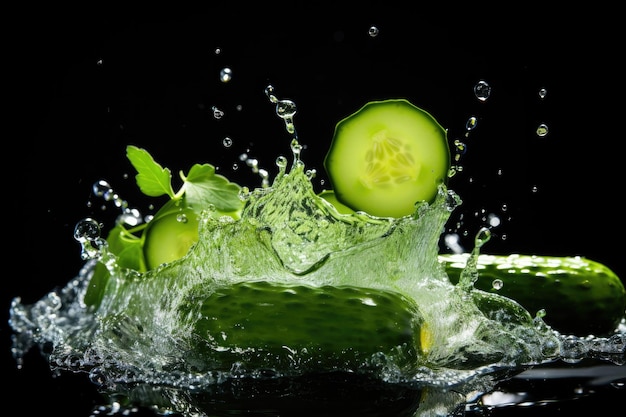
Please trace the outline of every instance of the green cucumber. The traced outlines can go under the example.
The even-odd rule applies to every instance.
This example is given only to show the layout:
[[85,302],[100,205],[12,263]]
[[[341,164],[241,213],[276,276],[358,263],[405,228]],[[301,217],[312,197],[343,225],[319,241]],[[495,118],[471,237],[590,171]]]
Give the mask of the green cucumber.
[[423,201],[430,202],[436,197],[439,186],[447,181],[450,165],[450,152],[447,140],[447,131],[429,114],[403,98],[369,102],[356,112],[337,123],[332,141],[324,162],[332,187],[339,201],[355,211],[364,211],[371,215],[385,217],[402,217],[414,213],[416,204]]
[[425,347],[422,343],[429,340],[422,316],[414,301],[398,293],[347,286],[328,286],[316,287],[304,285],[282,284],[261,281],[236,283],[207,294],[205,285],[193,288],[179,310],[182,321],[192,326],[187,359],[194,371],[220,370],[229,372],[235,363],[241,369],[250,371],[262,369],[282,374],[286,372],[372,371],[390,365],[399,370],[415,369]]
[[[478,277],[474,285],[477,289],[502,295],[518,302],[532,314],[545,310],[544,322],[563,334],[604,336],[613,333],[626,313],[626,291],[623,283],[613,271],[601,263],[581,257],[566,257],[523,255],[518,254],[506,255],[494,255],[480,254],[477,261]],[[444,263],[447,274],[452,283],[457,284],[470,254],[443,254],[438,257]],[[496,280],[503,285],[499,289],[493,288],[498,286]]]

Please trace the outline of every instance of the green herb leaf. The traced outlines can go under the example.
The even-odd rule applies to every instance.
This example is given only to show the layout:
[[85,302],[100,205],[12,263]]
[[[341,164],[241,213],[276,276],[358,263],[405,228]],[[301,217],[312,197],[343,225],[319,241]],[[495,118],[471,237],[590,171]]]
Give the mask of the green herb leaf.
[[171,199],[176,198],[171,183],[171,172],[168,168],[164,168],[154,160],[146,150],[130,145],[127,148],[127,157],[137,172],[136,181],[141,191],[148,196],[157,197],[167,194]]
[[215,167],[209,164],[194,164],[186,177],[180,174],[184,181],[183,188],[187,205],[193,207],[205,207],[212,205],[218,210],[222,212],[234,212],[239,211],[243,205],[243,201],[239,198],[240,186],[231,182],[225,177],[215,173]]

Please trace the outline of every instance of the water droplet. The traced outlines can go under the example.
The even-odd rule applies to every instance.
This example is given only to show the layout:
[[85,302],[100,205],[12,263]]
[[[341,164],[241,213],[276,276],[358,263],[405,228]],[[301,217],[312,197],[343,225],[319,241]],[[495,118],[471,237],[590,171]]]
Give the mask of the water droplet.
[[284,168],[286,167],[288,162],[286,157],[282,156],[278,156],[276,159],[276,165],[280,168]]
[[531,192],[533,193],[537,193],[538,191],[538,187],[535,185],[534,184],[531,188]]
[[451,234],[447,234],[444,238],[446,246],[453,252],[456,253],[462,253],[466,250],[462,247],[460,236],[457,234],[452,233]]
[[370,37],[374,37],[378,36],[379,32],[379,31],[378,27],[374,26],[371,26],[368,31],[368,33]]
[[474,87],[474,93],[478,100],[485,102],[490,96],[491,92],[491,87],[486,81],[482,80],[480,80]]
[[478,232],[476,235],[475,240],[475,246],[478,248],[482,247],[482,246],[490,240],[491,236],[491,232],[488,228],[484,227],[482,227]]
[[182,223],[186,223],[188,222],[188,218],[187,218],[186,214],[182,213],[178,213],[176,217],[177,222]]
[[95,220],[91,218],[87,218],[78,222],[75,227],[74,232],[74,237],[78,242],[93,241],[101,236],[101,227],[99,223]]
[[548,133],[549,130],[547,125],[542,123],[537,128],[536,132],[537,136],[541,137],[545,137]]
[[112,192],[112,188],[110,184],[106,181],[104,180],[100,180],[93,184],[92,189],[95,196],[99,197],[103,197],[107,194],[111,193]]
[[496,215],[492,213],[491,212],[488,216],[488,224],[492,227],[496,227],[500,225],[501,223],[501,219]]
[[134,227],[142,223],[142,217],[140,212],[136,209],[128,209],[123,212],[118,218],[118,222],[120,222],[125,225],[132,227]]
[[467,120],[466,125],[466,129],[467,131],[471,131],[475,129],[477,125],[478,121],[476,117],[474,116],[472,116]]
[[222,52],[220,48],[216,48],[214,52],[215,54],[216,55],[222,54],[220,53]]
[[274,88],[272,85],[268,85],[265,89],[265,93],[266,95],[272,103],[276,103],[278,100],[274,94]]
[[251,194],[250,190],[248,187],[244,186],[242,186],[238,193],[238,197],[243,201],[245,201],[249,199]]
[[214,118],[219,120],[220,119],[224,116],[224,112],[215,106],[212,106],[211,108],[213,115]]
[[229,82],[232,78],[232,71],[230,68],[226,67],[227,68],[223,68],[220,72],[220,80],[223,82]]
[[258,161],[257,159],[249,158],[250,159],[246,159],[245,163],[246,161],[247,166],[251,168],[253,173],[258,173],[259,171],[259,166]]
[[228,148],[232,146],[233,142],[233,140],[229,137],[225,137],[222,141],[223,146],[226,148]]
[[542,100],[547,96],[547,90],[545,88],[541,88],[538,93],[539,98]]
[[455,149],[458,154],[465,154],[467,150],[466,144],[457,139],[454,142]]
[[494,279],[492,282],[492,288],[496,290],[500,290],[503,286],[504,284],[502,280],[500,279]]
[[296,160],[300,160],[299,159],[301,153],[302,147],[296,140],[293,140],[291,144],[291,148],[294,156]]

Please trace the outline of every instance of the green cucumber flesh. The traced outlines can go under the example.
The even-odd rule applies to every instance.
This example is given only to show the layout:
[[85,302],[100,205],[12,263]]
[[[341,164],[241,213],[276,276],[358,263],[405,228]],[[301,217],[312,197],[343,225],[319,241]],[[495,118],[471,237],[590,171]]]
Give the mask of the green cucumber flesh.
[[414,301],[394,292],[353,287],[290,285],[260,281],[239,283],[220,288],[208,295],[205,287],[199,286],[193,289],[179,310],[183,322],[190,323],[193,330],[190,338],[188,361],[196,371],[221,370],[227,371],[236,363],[248,370],[269,369],[279,373],[293,371],[316,372],[339,371],[356,372],[360,370],[375,369],[382,366],[385,358],[403,369],[417,366],[421,354],[422,316]]
[[412,214],[417,203],[424,201],[431,202],[435,197],[441,184],[447,181],[450,165],[450,152],[447,140],[447,131],[429,114],[403,98],[369,102],[356,112],[340,121],[336,126],[330,148],[325,158],[324,165],[337,198],[343,204],[356,211],[364,211],[371,215],[385,217],[400,217]]
[[[546,313],[544,321],[554,329],[563,334],[590,335],[601,336],[611,334],[617,327],[624,317],[626,308],[626,291],[623,283],[613,271],[601,263],[581,257],[566,257],[523,255],[518,254],[506,255],[494,255],[480,254],[477,261],[478,278],[474,284],[475,288],[507,297],[517,301],[533,315],[542,310]],[[470,254],[443,254],[438,257],[444,264],[450,281],[454,284],[458,282]],[[494,282],[503,284],[499,289],[494,288]]]

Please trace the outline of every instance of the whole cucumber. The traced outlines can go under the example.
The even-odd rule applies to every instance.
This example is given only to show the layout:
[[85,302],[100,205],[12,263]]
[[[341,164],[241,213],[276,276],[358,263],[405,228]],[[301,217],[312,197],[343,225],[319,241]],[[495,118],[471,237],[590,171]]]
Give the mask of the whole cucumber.
[[[626,306],[626,291],[623,283],[613,271],[601,263],[582,257],[565,257],[512,254],[508,255],[494,255],[482,254],[478,256],[477,266],[478,278],[474,285],[478,289],[499,294],[517,301],[533,315],[542,309],[546,312],[544,321],[554,329],[564,334],[605,336],[610,334],[614,331],[625,314]],[[457,284],[470,254],[464,254],[441,254],[438,259],[445,264],[446,271],[451,282]]]
[[192,326],[187,362],[192,365],[193,371],[230,370],[235,366],[244,371],[265,370],[280,375],[286,372],[371,371],[389,365],[405,370],[418,364],[421,353],[420,331],[423,319],[414,301],[398,293],[353,287],[290,285],[260,281],[238,283],[221,288],[207,294],[207,290],[200,286],[193,289],[179,310],[182,320]]

